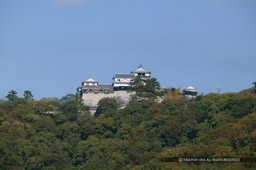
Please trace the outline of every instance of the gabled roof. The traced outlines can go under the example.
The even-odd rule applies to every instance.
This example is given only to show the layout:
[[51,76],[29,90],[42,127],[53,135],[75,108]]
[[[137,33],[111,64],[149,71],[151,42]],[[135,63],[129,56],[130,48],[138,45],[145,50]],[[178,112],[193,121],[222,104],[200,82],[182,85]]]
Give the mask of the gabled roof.
[[124,73],[115,73],[113,78],[131,78],[131,79],[135,77],[134,74]]
[[131,73],[151,73],[151,71],[149,71],[142,67],[142,65],[138,66],[139,67],[135,70],[131,71]]
[[99,82],[90,77],[88,80],[82,82],[86,83],[84,82],[89,83],[95,83]]

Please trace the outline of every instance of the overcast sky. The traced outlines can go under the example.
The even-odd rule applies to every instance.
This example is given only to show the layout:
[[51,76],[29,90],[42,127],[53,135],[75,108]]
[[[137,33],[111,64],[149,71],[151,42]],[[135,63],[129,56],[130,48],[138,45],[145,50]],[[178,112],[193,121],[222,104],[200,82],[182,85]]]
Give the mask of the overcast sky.
[[101,83],[112,83],[113,73],[127,73],[135,69],[140,64],[152,72],[152,76],[157,78],[161,85],[174,87],[183,89],[190,85],[197,87],[200,93],[217,92],[217,87],[221,87],[223,92],[235,92],[252,87],[252,82],[256,81],[256,0],[251,0],[0,0],[0,98],[4,98],[10,90],[16,90],[21,97],[24,90],[31,90],[37,100],[43,97],[61,97],[69,93],[74,93],[82,81],[92,77]]

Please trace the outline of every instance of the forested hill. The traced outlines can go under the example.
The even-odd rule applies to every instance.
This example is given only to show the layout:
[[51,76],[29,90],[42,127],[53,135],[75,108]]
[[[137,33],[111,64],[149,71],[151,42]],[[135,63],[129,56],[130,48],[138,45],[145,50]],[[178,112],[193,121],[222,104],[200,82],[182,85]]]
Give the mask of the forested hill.
[[176,157],[239,157],[244,156],[249,157],[256,156],[256,95],[248,93],[237,93],[213,94],[199,96],[195,99],[186,100],[182,97],[167,97],[160,104],[148,98],[137,100],[135,99],[124,108],[120,108],[116,100],[107,98],[100,101],[96,116],[91,116],[88,112],[88,107],[84,106],[72,95],[65,96],[61,99],[50,99],[34,100],[29,97],[21,98],[9,98],[9,101],[0,101],[0,169],[117,169],[184,169],[188,168],[195,169],[256,169],[256,162],[248,163],[244,162],[232,163],[188,163],[180,162],[168,163],[160,162],[159,158],[167,156]]

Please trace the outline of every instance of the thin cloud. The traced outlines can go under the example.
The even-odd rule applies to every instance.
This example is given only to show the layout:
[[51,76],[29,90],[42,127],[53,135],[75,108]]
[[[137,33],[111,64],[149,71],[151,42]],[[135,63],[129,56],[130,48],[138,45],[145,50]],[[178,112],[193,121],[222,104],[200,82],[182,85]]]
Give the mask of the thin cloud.
[[50,0],[53,2],[58,5],[64,6],[69,5],[79,5],[84,4],[88,1],[86,0]]

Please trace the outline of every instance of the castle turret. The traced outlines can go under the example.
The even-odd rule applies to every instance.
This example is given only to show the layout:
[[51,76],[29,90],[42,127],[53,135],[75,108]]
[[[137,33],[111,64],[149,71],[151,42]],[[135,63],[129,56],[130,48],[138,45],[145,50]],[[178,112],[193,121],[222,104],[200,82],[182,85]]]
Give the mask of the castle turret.
[[150,79],[151,77],[151,71],[149,71],[144,68],[143,67],[141,63],[136,70],[131,71],[131,74],[134,74],[135,77],[142,77],[140,78],[147,80],[145,79]]
[[90,77],[88,80],[82,82],[82,86],[98,86],[98,81],[97,81]]
[[111,84],[98,84],[100,83],[92,78],[90,78],[87,80],[82,82],[82,86],[78,87],[77,90],[77,94],[81,96],[84,94],[92,93],[96,94],[101,93],[107,93],[105,94],[111,93],[113,92],[113,88]]
[[82,82],[82,86],[77,88],[77,94],[80,94],[81,97],[84,93],[92,93],[98,90],[98,81],[97,81],[90,77],[88,80]]
[[197,91],[198,93],[197,89],[192,86],[189,86],[183,90],[183,95],[190,98],[195,98],[197,95]]

